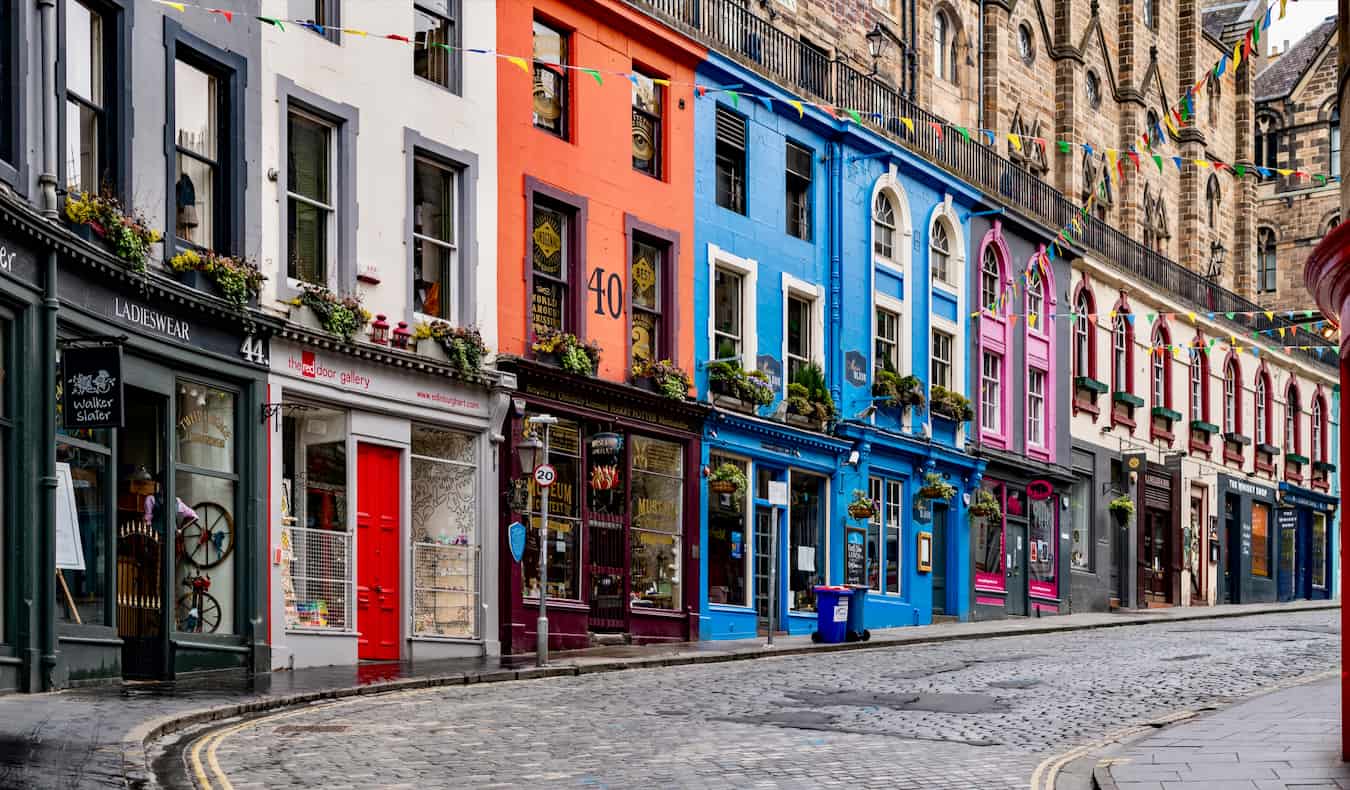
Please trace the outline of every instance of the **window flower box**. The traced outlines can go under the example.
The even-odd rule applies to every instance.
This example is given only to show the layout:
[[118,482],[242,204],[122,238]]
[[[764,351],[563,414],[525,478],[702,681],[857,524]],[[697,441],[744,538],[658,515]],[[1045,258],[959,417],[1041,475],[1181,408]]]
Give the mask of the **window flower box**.
[[1317,461],[1313,463],[1313,470],[1326,473],[1334,473],[1337,469],[1336,464],[1324,461]]
[[970,401],[961,394],[937,385],[933,385],[930,400],[930,412],[935,416],[943,418],[956,423],[966,423],[974,420],[974,412]]
[[1179,412],[1162,406],[1154,406],[1151,411],[1151,415],[1156,418],[1160,418],[1166,420],[1170,423],[1174,423],[1181,420],[1182,416]]
[[1143,398],[1128,392],[1122,391],[1117,391],[1112,393],[1112,399],[1114,403],[1119,403],[1127,406],[1131,408],[1137,408],[1145,406]]
[[1105,383],[1086,376],[1079,376],[1074,379],[1075,387],[1079,390],[1089,392],[1095,394],[1104,394],[1109,390],[1109,386]]
[[1200,420],[1191,420],[1190,427],[1193,431],[1202,432],[1208,435],[1213,435],[1219,433],[1219,426]]
[[1247,445],[1251,444],[1252,441],[1250,437],[1236,432],[1228,432],[1224,434],[1224,440],[1228,443],[1245,447]]
[[1285,458],[1286,462],[1301,466],[1309,464],[1309,457],[1296,453],[1286,453]]
[[1258,443],[1256,446],[1256,450],[1260,453],[1273,457],[1279,455],[1280,451],[1280,448],[1276,446],[1264,443]]

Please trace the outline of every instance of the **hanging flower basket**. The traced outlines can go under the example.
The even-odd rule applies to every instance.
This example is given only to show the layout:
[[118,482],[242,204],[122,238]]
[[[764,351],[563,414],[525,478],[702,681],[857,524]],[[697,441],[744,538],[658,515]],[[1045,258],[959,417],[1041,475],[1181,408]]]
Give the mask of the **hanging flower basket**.
[[931,500],[949,500],[956,494],[956,489],[939,474],[935,472],[925,473],[923,486],[919,490],[918,495],[923,498]]
[[996,497],[988,489],[980,488],[975,493],[968,511],[972,517],[983,518],[994,521],[1000,521],[1002,513],[1000,505]]
[[1116,518],[1118,522],[1123,523],[1135,512],[1135,503],[1128,495],[1122,494],[1111,501],[1108,505],[1108,509],[1112,516]]
[[739,496],[748,486],[748,481],[745,474],[737,465],[730,463],[723,463],[714,470],[709,476],[708,488],[710,492],[718,494],[731,494]]

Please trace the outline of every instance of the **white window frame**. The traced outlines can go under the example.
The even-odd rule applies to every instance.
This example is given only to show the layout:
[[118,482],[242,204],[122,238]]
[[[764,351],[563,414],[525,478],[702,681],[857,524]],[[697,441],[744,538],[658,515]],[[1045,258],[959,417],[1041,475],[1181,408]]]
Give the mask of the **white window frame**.
[[[884,369],[882,361],[876,358],[876,349],[883,341],[894,348],[894,371],[903,375],[901,368],[902,358],[900,345],[903,333],[903,313],[893,310],[886,306],[878,305],[873,312],[874,331],[872,348],[873,352],[873,370]],[[895,318],[895,338],[884,337],[881,333],[881,325],[880,316],[883,312]]]
[[[1001,354],[987,349],[982,352],[980,374],[979,404],[981,412],[981,425],[989,432],[1002,434],[1005,430],[1005,416],[1002,411],[1003,397],[1001,376],[1003,363]],[[985,385],[991,382],[994,388],[992,404],[985,396]],[[993,362],[994,376],[990,375],[987,363]],[[990,408],[992,413],[986,413],[986,407]]]
[[[1027,443],[1039,447],[1046,447],[1046,399],[1045,386],[1048,375],[1046,371],[1035,368],[1028,368],[1027,375]],[[1039,379],[1040,383],[1039,392],[1032,384]]]
[[1258,370],[1255,386],[1255,405],[1254,414],[1256,422],[1254,435],[1257,445],[1268,443],[1266,418],[1268,405],[1267,401],[1268,393],[1265,378]]
[[1073,322],[1072,329],[1072,346],[1071,350],[1072,358],[1073,376],[1095,378],[1091,369],[1092,351],[1090,344],[1092,339],[1087,308],[1090,304],[1089,298],[1085,292],[1080,294],[1074,306],[1074,311],[1077,315]]
[[1308,457],[1314,462],[1323,461],[1321,447],[1322,441],[1322,400],[1315,394],[1312,400],[1310,430],[1311,450]]
[[[875,352],[877,330],[876,313],[880,310],[896,314],[898,333],[896,371],[901,376],[906,375],[911,371],[912,333],[907,331],[905,302],[885,293],[873,292],[873,308],[871,312],[871,330],[870,335],[872,339],[868,353],[871,361],[871,370],[875,371],[877,363]],[[901,418],[902,426],[907,429],[911,426],[913,409],[904,409]],[[875,421],[876,414],[871,417]]]
[[[955,376],[955,370],[953,360],[955,356],[955,338],[950,332],[939,326],[932,326],[930,330],[930,385],[941,386],[950,389]],[[939,335],[947,340],[948,354],[945,359],[937,354]],[[946,368],[947,383],[937,382],[936,367],[939,363]]]
[[[963,394],[967,387],[965,356],[967,345],[966,327],[968,322],[963,319],[969,310],[966,284],[967,274],[967,242],[965,229],[950,193],[945,193],[941,202],[934,206],[929,218],[930,229],[940,218],[945,220],[950,252],[949,269],[950,279],[944,282],[930,276],[926,278],[929,295],[929,322],[930,330],[928,352],[931,357],[931,330],[938,330],[952,337],[951,380],[949,390]],[[935,313],[931,307],[939,294],[955,301],[955,322]],[[959,450],[965,448],[966,430],[959,428],[956,433],[956,445]]]
[[[451,174],[451,192],[454,202],[455,241],[448,243],[442,240],[420,234],[414,230],[410,231],[410,244],[426,242],[451,253],[453,276],[449,278],[449,284],[443,282],[442,300],[449,299],[450,315],[444,319],[414,311],[414,320],[429,324],[434,321],[444,321],[454,327],[463,326],[462,293],[464,275],[462,258],[459,245],[460,238],[464,231],[462,201],[463,197],[461,181],[462,171],[421,152],[414,152],[413,178],[416,178],[416,167],[419,162]],[[409,189],[409,201],[413,200],[415,194],[415,185]],[[410,205],[409,211],[416,211],[416,205]],[[407,276],[412,277],[411,265]]]
[[1236,422],[1237,414],[1237,399],[1240,395],[1240,388],[1238,380],[1240,376],[1239,366],[1235,363],[1226,362],[1224,378],[1224,433],[1239,433]]
[[[338,148],[340,143],[339,136],[342,131],[340,124],[293,104],[286,108],[286,116],[282,122],[288,124],[290,115],[295,114],[311,122],[327,127],[330,133],[327,152],[329,172],[328,184],[329,194],[329,204],[324,204],[292,191],[289,179],[284,197],[286,204],[283,210],[283,224],[279,231],[284,238],[288,232],[289,214],[289,201],[293,198],[300,202],[316,207],[327,212],[325,232],[327,240],[324,280],[323,286],[330,288],[339,281],[338,268],[338,242],[337,229],[339,225],[339,179],[344,175],[339,172]],[[300,290],[307,283],[287,274],[287,284],[291,289]],[[288,133],[287,142],[288,147],[294,143]],[[289,268],[288,262],[283,262],[283,272]],[[282,155],[289,156],[289,150]]]
[[1190,384],[1190,395],[1191,421],[1207,421],[1207,415],[1204,408],[1204,400],[1205,372],[1201,362],[1202,347],[1194,345],[1191,348],[1192,357],[1189,374]]
[[[484,617],[480,610],[486,581],[483,573],[482,552],[482,528],[479,520],[475,518],[471,533],[471,543],[466,547],[452,544],[448,546],[431,541],[421,542],[409,539],[406,558],[408,563],[407,590],[411,594],[405,611],[410,637],[419,641],[474,642],[482,640],[484,632]],[[418,548],[430,550],[463,548],[469,553],[475,589],[464,593],[474,602],[470,605],[473,627],[472,636],[449,636],[417,631],[415,619],[416,609],[414,604],[417,591],[436,589],[418,587],[415,570]],[[472,471],[474,476],[474,490],[476,501],[481,503],[481,439],[467,430],[430,422],[419,423],[433,429],[448,431],[470,436],[474,461],[470,462],[414,454],[409,441],[406,457],[407,492],[411,492],[413,476],[413,461],[420,461]],[[409,528],[413,524],[409,517]]]
[[708,244],[708,305],[709,313],[707,317],[709,360],[716,351],[715,326],[715,304],[716,273],[718,266],[739,274],[742,278],[742,322],[741,363],[744,370],[756,370],[757,340],[756,288],[758,269],[757,260],[737,256],[713,244]]
[[879,193],[886,192],[895,213],[895,225],[892,237],[892,257],[887,257],[876,254],[874,239],[869,238],[869,246],[874,264],[901,277],[907,284],[913,249],[913,229],[907,192],[898,177],[898,168],[892,163],[887,172],[881,175],[874,185],[872,195],[873,206]]
[[[824,352],[824,286],[810,283],[783,272],[782,277],[781,321],[781,357],[783,369],[782,393],[785,397],[790,380],[788,360],[788,311],[789,297],[810,301],[812,323],[810,329],[810,360],[818,364],[824,372],[828,372]],[[751,364],[747,369],[753,369],[755,365]]]

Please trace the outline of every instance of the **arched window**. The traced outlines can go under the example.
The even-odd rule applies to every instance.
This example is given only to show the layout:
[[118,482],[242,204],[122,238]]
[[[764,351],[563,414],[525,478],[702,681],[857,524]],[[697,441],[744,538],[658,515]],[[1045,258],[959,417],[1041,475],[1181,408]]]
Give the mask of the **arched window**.
[[1101,103],[1102,95],[1100,79],[1095,71],[1089,70],[1086,75],[1085,80],[1085,92],[1089,107],[1093,109],[1099,108]]
[[951,283],[950,260],[950,245],[948,228],[944,219],[938,218],[933,224],[930,235],[930,245],[931,251],[930,260],[931,276],[934,281]]
[[1170,343],[1170,336],[1165,328],[1158,326],[1155,330],[1152,337],[1152,347],[1150,355],[1150,366],[1151,374],[1150,378],[1152,402],[1154,408],[1171,408],[1169,351],[1167,347]]
[[885,191],[880,191],[876,196],[873,208],[873,219],[874,223],[873,238],[875,255],[889,259],[893,257],[896,226],[894,205]]
[[1270,418],[1269,390],[1266,373],[1259,371],[1256,378],[1254,395],[1255,439],[1257,444],[1267,444],[1269,440]]
[[1208,180],[1206,188],[1206,200],[1208,216],[1208,221],[1210,228],[1216,230],[1218,226],[1219,211],[1221,195],[1219,182],[1216,175],[1211,174]]
[[1276,237],[1273,229],[1263,227],[1258,230],[1258,241],[1257,260],[1258,264],[1257,289],[1259,293],[1271,293],[1277,291],[1277,272]]
[[1001,294],[1001,266],[992,245],[988,245],[985,249],[982,260],[981,277],[981,307],[997,312],[999,299]]
[[1202,340],[1198,337],[1190,348],[1191,360],[1189,375],[1189,395],[1190,419],[1209,423],[1208,396],[1207,386],[1208,380],[1208,365]]
[[1132,383],[1132,330],[1128,310],[1118,310],[1113,323],[1112,340],[1112,387],[1114,392],[1130,392]]
[[956,35],[954,27],[945,9],[940,9],[935,13],[934,26],[934,69],[936,77],[956,83]]
[[1211,77],[1206,84],[1208,107],[1209,124],[1213,127],[1218,125],[1220,115],[1221,93],[1221,81],[1217,78]]
[[1150,184],[1146,183],[1142,203],[1142,214],[1141,219],[1143,235],[1144,245],[1150,249],[1154,248],[1156,243],[1156,239],[1152,229],[1152,219],[1154,208],[1154,200]]
[[1143,0],[1142,4],[1143,8],[1143,17],[1144,23],[1148,28],[1156,30],[1158,13],[1157,4],[1157,0]]
[[1162,142],[1162,133],[1158,115],[1156,111],[1149,109],[1146,114],[1146,120],[1147,126],[1145,133],[1151,145]]
[[1280,125],[1278,120],[1270,115],[1263,115],[1258,117],[1256,124],[1255,143],[1255,163],[1261,167],[1273,169],[1279,167],[1279,149],[1280,137],[1279,133]]
[[1284,442],[1285,443],[1284,452],[1297,454],[1301,452],[1301,435],[1300,424],[1301,410],[1300,395],[1297,387],[1292,382],[1286,391]]
[[1331,176],[1339,176],[1341,159],[1341,139],[1339,129],[1339,112],[1338,108],[1333,107],[1329,120],[1330,156],[1328,171]]
[[1325,433],[1323,422],[1324,411],[1320,394],[1313,399],[1311,410],[1310,430],[1311,448],[1311,460],[1316,463],[1326,460],[1326,454],[1323,444]]
[[1339,212],[1335,212],[1328,220],[1323,230],[1323,236],[1328,234],[1340,224],[1340,216]]
[[1230,358],[1225,365],[1224,384],[1224,432],[1232,434],[1240,433],[1240,375],[1237,360]]
[[1085,285],[1080,290],[1075,301],[1074,309],[1073,342],[1073,353],[1074,375],[1078,377],[1096,378],[1094,346],[1095,326],[1088,316],[1095,312],[1090,291]]
[[1026,301],[1027,323],[1028,328],[1038,329],[1043,332],[1048,331],[1044,324],[1043,319],[1045,296],[1042,278],[1040,261],[1038,259],[1033,261],[1027,274],[1026,289]]

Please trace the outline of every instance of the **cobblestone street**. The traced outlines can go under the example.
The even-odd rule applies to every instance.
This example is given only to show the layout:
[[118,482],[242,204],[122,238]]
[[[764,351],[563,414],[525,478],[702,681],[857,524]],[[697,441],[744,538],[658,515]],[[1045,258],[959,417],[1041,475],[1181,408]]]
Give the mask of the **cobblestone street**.
[[1337,666],[1337,612],[1325,611],[910,646],[899,648],[608,673],[525,682],[433,689],[326,704],[218,728],[212,748],[221,770],[234,787],[499,786],[552,787],[802,787],[829,786],[927,788],[1026,788],[1037,765],[1047,758],[1125,726],[1183,709],[1209,708]]

